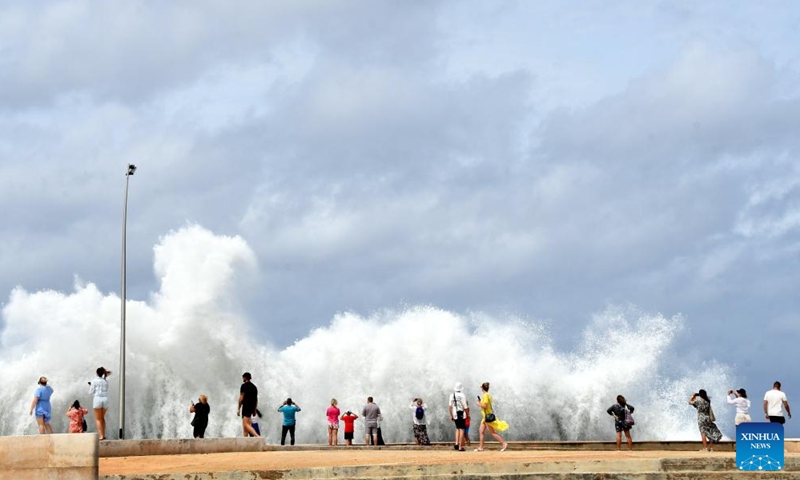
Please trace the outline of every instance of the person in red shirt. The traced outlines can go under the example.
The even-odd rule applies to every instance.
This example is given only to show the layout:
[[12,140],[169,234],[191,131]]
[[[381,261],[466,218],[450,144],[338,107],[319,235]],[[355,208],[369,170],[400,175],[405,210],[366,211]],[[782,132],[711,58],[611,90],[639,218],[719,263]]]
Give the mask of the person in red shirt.
[[355,420],[359,417],[352,412],[348,411],[343,415],[342,414],[341,419],[344,423],[344,437],[347,446],[351,446],[354,433],[354,424]]

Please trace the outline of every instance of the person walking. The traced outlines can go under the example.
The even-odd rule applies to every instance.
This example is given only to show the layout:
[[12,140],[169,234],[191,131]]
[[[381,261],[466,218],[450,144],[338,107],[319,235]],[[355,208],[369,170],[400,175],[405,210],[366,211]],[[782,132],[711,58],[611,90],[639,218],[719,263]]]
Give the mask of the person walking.
[[500,452],[507,451],[508,445],[496,431],[504,431],[508,428],[508,424],[495,416],[493,408],[493,398],[489,392],[490,382],[485,382],[481,385],[482,395],[478,397],[478,405],[481,407],[482,419],[479,431],[479,435],[480,441],[479,446],[475,451],[484,451],[485,432],[488,428],[490,435],[503,445]]
[[451,419],[454,423],[455,427],[455,440],[454,449],[458,451],[465,451],[464,446],[464,440],[465,420],[469,413],[469,404],[463,392],[463,385],[459,382],[454,385],[454,391],[449,400],[448,408]]
[[296,413],[301,411],[301,408],[293,402],[291,398],[287,398],[277,410],[283,414],[283,420],[281,438],[281,445],[285,445],[286,434],[290,433],[290,445],[295,445]]
[[735,426],[737,426],[741,423],[747,423],[751,422],[751,417],[749,411],[752,402],[747,397],[746,389],[741,388],[735,391],[733,390],[729,390],[727,400],[728,404],[735,405],[736,409],[735,422]]
[[354,423],[359,417],[352,412],[348,410],[345,414],[339,418],[344,422],[344,438],[346,442],[346,446],[351,446],[354,435]]
[[241,415],[242,421],[243,437],[251,436],[260,438],[260,434],[254,430],[251,421],[252,415],[256,412],[258,403],[258,388],[251,382],[252,376],[248,371],[242,374],[243,382],[240,388],[240,394],[238,402],[237,416]]
[[210,413],[210,406],[206,395],[202,394],[198,398],[198,402],[196,405],[193,401],[188,411],[195,414],[191,424],[193,427],[193,438],[204,438],[204,433],[207,427]]
[[86,431],[84,416],[88,414],[88,409],[81,407],[80,401],[76,399],[69,407],[65,415],[69,418],[70,422],[68,429],[68,433],[82,433]]
[[616,398],[616,403],[607,409],[607,413],[614,417],[614,421],[616,436],[617,450],[621,451],[621,438],[624,431],[629,451],[634,449],[630,431],[634,424],[632,415],[634,408],[632,405],[628,404],[624,396],[618,395]]
[[326,412],[327,417],[328,431],[328,446],[338,446],[338,436],[339,422],[340,410],[337,405],[338,404],[337,400],[333,398]]
[[50,424],[52,409],[50,399],[53,393],[53,388],[47,385],[48,379],[43,376],[38,379],[38,386],[35,392],[30,408],[29,416],[35,413],[35,417],[38,427],[39,434],[52,434],[52,428]]
[[713,444],[719,442],[722,435],[715,423],[715,418],[709,397],[704,389],[700,389],[698,393],[694,393],[690,398],[689,402],[693,407],[697,409],[698,421],[698,425],[703,445],[702,451],[713,451]]
[[785,418],[783,414],[784,407],[790,420],[791,418],[791,414],[789,404],[785,393],[781,391],[781,382],[775,381],[773,385],[773,389],[766,392],[763,405],[766,418],[770,422],[784,424],[785,422]]
[[413,414],[412,418],[413,426],[413,432],[416,445],[431,445],[427,432],[427,415],[426,417],[427,407],[421,398],[414,398],[411,403],[409,408],[412,410]]
[[108,407],[109,409],[108,388],[109,388],[107,378],[112,372],[101,366],[96,369],[97,378],[90,382],[89,394],[93,395],[93,408],[99,440],[104,440],[106,437],[106,426],[105,417]]
[[378,428],[378,418],[381,413],[379,406],[375,404],[372,396],[367,397],[367,404],[362,409],[362,416],[365,420],[365,444],[370,445],[378,446],[377,436]]

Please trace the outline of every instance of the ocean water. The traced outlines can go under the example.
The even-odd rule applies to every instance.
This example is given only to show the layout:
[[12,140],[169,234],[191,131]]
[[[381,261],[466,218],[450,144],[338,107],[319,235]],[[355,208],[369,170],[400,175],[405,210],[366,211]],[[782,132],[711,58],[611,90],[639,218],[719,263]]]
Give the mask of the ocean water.
[[[411,398],[422,397],[429,407],[429,433],[433,441],[451,440],[454,432],[445,406],[456,382],[463,382],[468,400],[474,404],[481,383],[489,380],[498,416],[512,425],[503,435],[510,440],[610,440],[615,438],[612,419],[605,411],[621,393],[636,407],[634,440],[699,440],[695,412],[686,401],[699,388],[722,393],[732,384],[728,367],[711,361],[702,366],[683,364],[674,350],[677,337],[685,333],[684,318],[639,312],[630,307],[611,308],[595,315],[585,330],[574,331],[576,347],[567,352],[557,349],[545,323],[513,317],[499,318],[480,313],[460,314],[425,305],[375,312],[368,316],[348,312],[318,323],[322,325],[286,349],[255,341],[251,332],[265,328],[243,312],[236,297],[241,283],[256,270],[255,254],[241,238],[216,235],[196,225],[166,234],[154,248],[154,272],[161,286],[147,299],[127,301],[126,437],[131,438],[190,438],[192,433],[189,402],[206,393],[212,410],[206,437],[241,436],[241,420],[235,415],[242,372],[250,371],[259,390],[262,432],[270,443],[278,443],[282,416],[276,410],[287,396],[300,405],[297,430],[298,443],[327,443],[325,410],[335,397],[341,410],[360,411],[370,395],[383,410],[383,434],[388,443],[413,441]],[[57,433],[67,431],[66,408],[76,399],[91,409],[87,383],[99,365],[117,372],[119,356],[119,296],[99,291],[94,284],[76,278],[73,292],[13,290],[2,312],[5,324],[0,336],[0,435],[36,434],[35,420],[27,414],[39,376],[45,375],[54,389],[52,426]],[[118,430],[118,376],[109,376],[111,404],[107,417],[108,438],[115,438]],[[726,415],[723,397],[712,398],[722,431],[732,431],[732,415]],[[356,422],[356,443],[362,442],[363,423]],[[477,420],[470,436],[477,438]],[[258,322],[269,322],[268,312]],[[95,423],[88,417],[91,432]]]

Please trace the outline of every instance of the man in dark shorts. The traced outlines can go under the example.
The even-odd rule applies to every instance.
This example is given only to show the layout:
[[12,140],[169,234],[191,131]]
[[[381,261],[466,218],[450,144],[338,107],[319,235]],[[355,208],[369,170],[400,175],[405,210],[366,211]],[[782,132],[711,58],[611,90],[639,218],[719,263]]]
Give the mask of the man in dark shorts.
[[463,388],[461,383],[455,383],[454,392],[449,399],[449,410],[451,418],[455,425],[455,439],[454,450],[465,451],[464,447],[465,437],[464,432],[466,428],[466,418],[469,414],[469,408],[467,399],[463,392]]
[[238,403],[237,416],[242,415],[243,437],[251,436],[256,437],[260,437],[251,424],[251,418],[256,412],[258,402],[257,400],[258,392],[257,388],[251,381],[251,375],[248,371],[242,374],[243,383],[240,388],[240,394]]
[[782,411],[785,409],[788,416],[791,420],[791,414],[789,404],[785,393],[781,391],[781,384],[779,381],[775,381],[773,385],[773,389],[766,392],[764,399],[763,406],[766,419],[770,422],[784,424],[785,422],[785,418]]

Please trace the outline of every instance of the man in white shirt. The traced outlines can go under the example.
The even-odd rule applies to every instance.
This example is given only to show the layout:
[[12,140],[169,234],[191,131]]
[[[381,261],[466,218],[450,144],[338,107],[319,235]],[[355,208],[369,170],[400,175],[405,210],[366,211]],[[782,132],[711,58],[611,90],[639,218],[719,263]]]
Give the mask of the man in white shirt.
[[789,405],[785,393],[781,391],[781,383],[777,381],[773,384],[773,389],[766,392],[763,405],[766,418],[771,422],[784,424],[785,420],[782,409],[785,408],[789,418],[791,419],[791,414]]
[[449,402],[449,410],[451,419],[455,424],[456,431],[455,436],[455,441],[454,450],[465,451],[464,446],[465,437],[464,433],[466,426],[466,421],[469,411],[467,399],[463,392],[462,384],[460,382],[455,384],[454,393],[450,395]]

